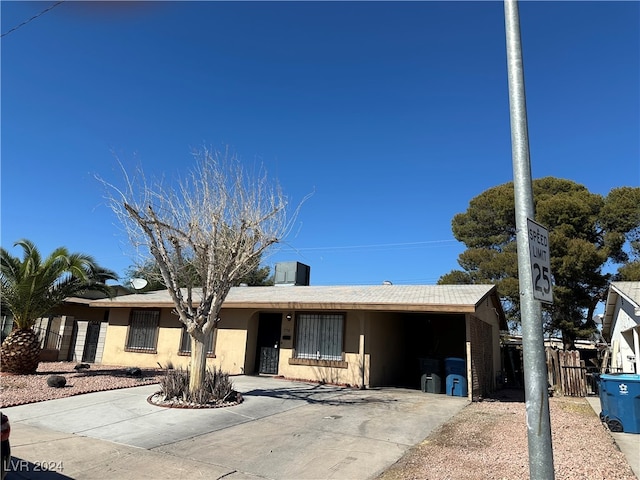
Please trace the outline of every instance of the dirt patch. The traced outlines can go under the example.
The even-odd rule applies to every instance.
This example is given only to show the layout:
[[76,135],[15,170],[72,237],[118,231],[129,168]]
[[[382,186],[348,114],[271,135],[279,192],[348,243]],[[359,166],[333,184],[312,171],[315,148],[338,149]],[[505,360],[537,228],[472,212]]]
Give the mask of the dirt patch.
[[[394,465],[379,476],[377,480],[395,480],[418,479],[441,480],[449,479],[464,480],[507,480],[529,479],[528,450],[524,402],[509,398],[502,401],[480,402],[470,404],[451,420],[422,442],[411,449]],[[584,398],[554,397],[550,399],[550,409],[555,476],[556,480],[637,480],[626,460],[593,410]]]

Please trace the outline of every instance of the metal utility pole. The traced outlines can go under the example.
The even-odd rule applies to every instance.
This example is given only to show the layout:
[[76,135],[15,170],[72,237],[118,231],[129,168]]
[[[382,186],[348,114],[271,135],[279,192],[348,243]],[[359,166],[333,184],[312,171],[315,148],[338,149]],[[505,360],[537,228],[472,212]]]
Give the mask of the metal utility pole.
[[526,409],[530,479],[535,480],[554,480],[553,458],[548,395],[546,362],[540,302],[534,298],[534,290],[532,278],[532,269],[529,259],[529,241],[527,219],[534,219],[534,209],[529,148],[522,53],[518,5],[517,0],[504,0],[510,112],[517,238],[518,267],[519,275]]

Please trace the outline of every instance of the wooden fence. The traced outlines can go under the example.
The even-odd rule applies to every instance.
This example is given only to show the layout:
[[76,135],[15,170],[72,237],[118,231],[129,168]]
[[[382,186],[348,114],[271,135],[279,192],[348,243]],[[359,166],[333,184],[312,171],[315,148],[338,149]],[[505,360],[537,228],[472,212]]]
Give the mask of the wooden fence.
[[546,348],[548,379],[550,385],[554,387],[555,391],[566,396],[584,397],[588,395],[597,393],[594,380],[591,373],[588,373],[584,361],[580,360],[580,356],[578,351],[563,351],[550,348]]

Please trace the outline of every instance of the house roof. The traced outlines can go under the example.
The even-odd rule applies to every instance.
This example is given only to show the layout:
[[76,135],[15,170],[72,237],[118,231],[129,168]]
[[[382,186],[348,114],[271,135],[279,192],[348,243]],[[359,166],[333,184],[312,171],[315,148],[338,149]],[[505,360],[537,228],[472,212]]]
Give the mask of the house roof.
[[75,297],[68,297],[64,299],[64,303],[67,304],[75,304],[86,305],[90,305],[94,300],[89,298]]
[[[89,305],[96,300],[108,298],[107,294],[101,291],[95,290],[89,290],[78,296],[65,297],[64,302],[66,304],[70,304]],[[131,293],[131,290],[123,286],[119,285],[115,285],[111,287],[114,296],[127,295]]]
[[[497,295],[497,291],[495,285],[378,285],[374,286],[283,286],[261,287],[233,287],[224,301],[223,308],[309,309],[322,307],[323,309],[393,311],[468,313],[475,312],[478,305],[488,297],[492,297],[492,307],[497,308],[501,316],[504,316]],[[103,307],[174,307],[167,290],[163,290],[92,301],[90,306]]]
[[609,338],[612,331],[615,320],[615,308],[619,297],[621,297],[632,305],[634,309],[640,308],[640,282],[613,282],[610,286],[606,302],[604,315],[602,332],[605,338]]

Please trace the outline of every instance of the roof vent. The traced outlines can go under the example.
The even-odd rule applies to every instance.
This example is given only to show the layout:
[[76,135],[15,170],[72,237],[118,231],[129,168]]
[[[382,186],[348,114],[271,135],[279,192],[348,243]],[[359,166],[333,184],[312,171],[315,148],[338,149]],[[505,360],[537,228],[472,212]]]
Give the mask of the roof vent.
[[389,280],[385,280],[381,283],[384,285],[393,285],[391,281]]
[[290,286],[294,285],[299,286],[308,286],[310,283],[310,266],[298,262],[281,262],[275,264],[275,286]]

